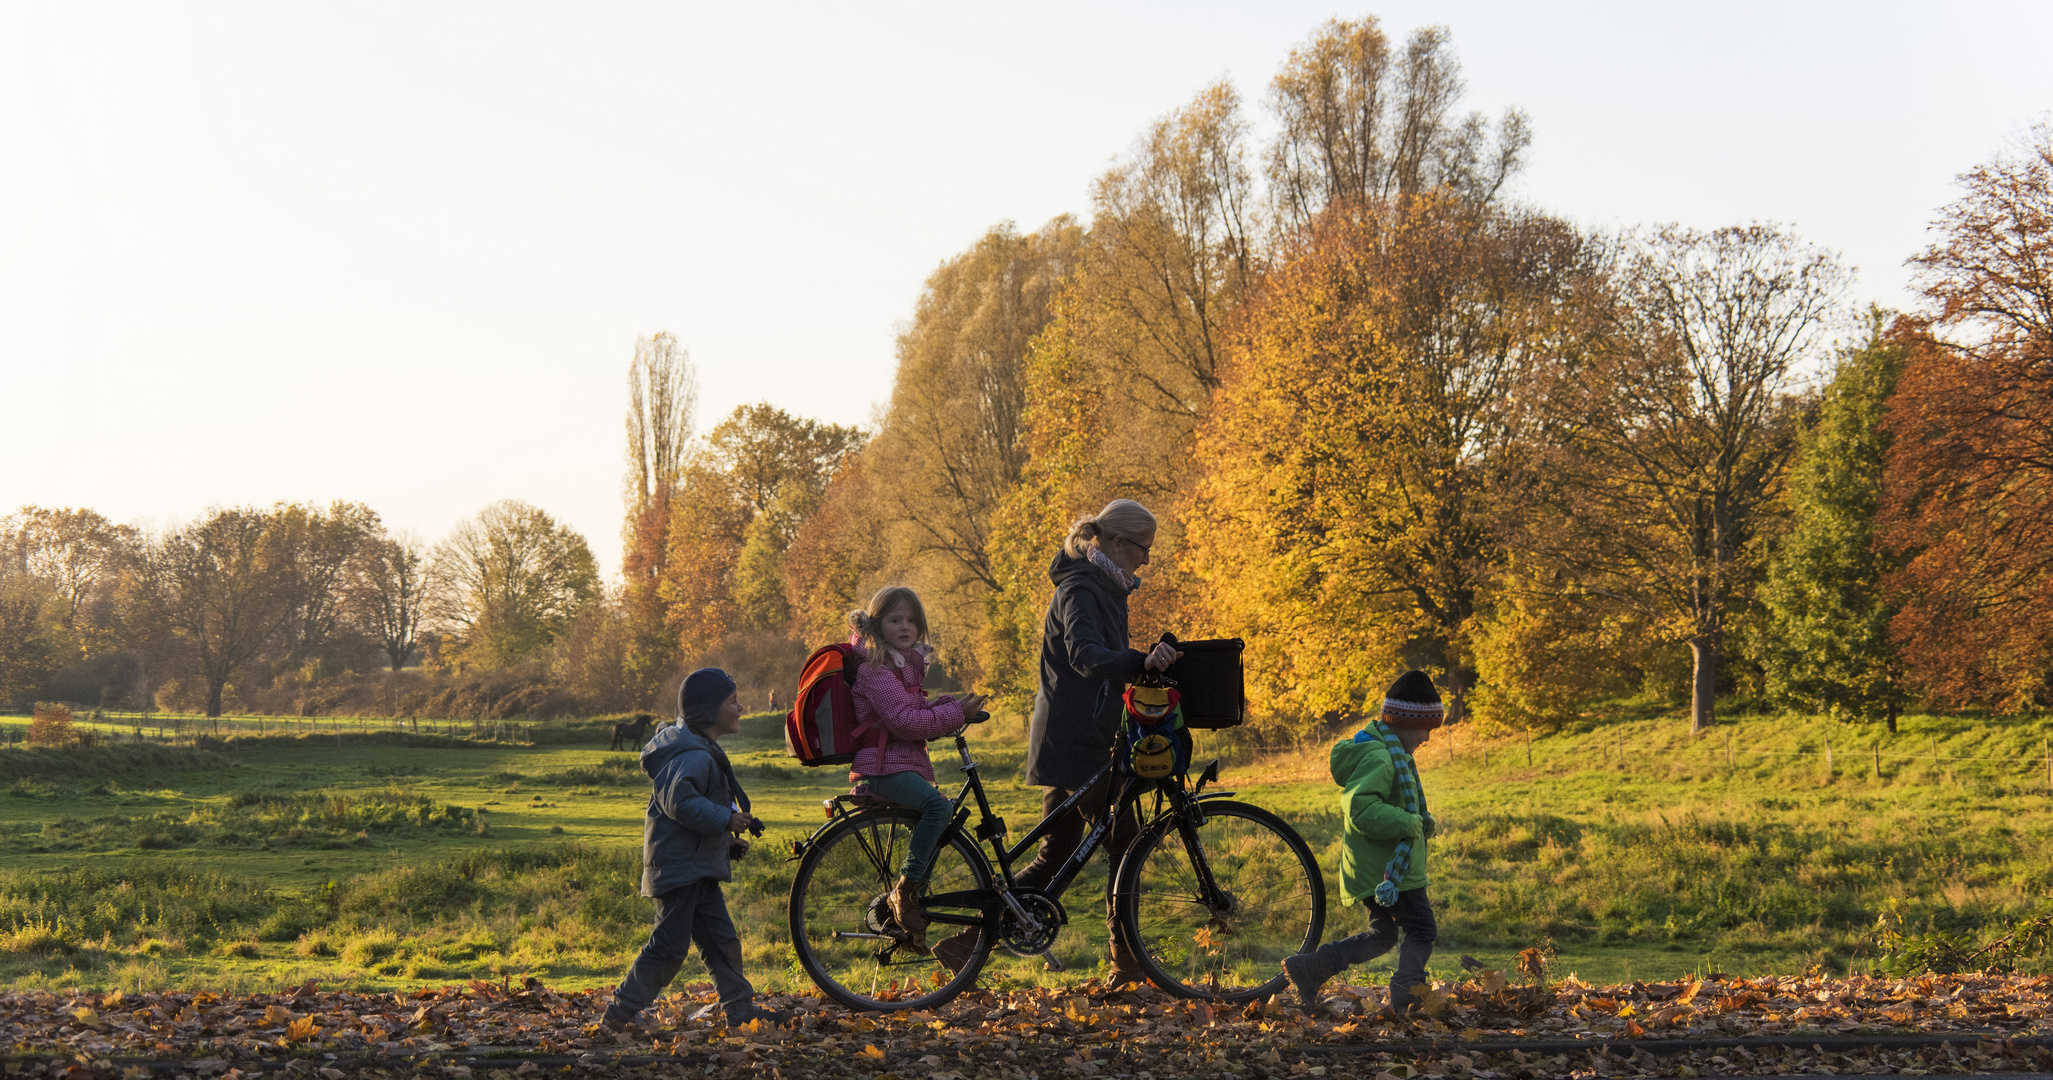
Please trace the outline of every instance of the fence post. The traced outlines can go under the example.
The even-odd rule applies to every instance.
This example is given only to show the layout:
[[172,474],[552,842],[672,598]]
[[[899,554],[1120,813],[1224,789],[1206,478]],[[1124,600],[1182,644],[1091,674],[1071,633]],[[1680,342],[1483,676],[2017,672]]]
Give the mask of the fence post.
[[[1528,767],[1532,766],[1533,762],[1531,732],[1528,730],[1524,733],[1527,763]],[[2049,778],[2053,778],[2053,771],[2049,771]],[[2048,759],[2053,762],[2053,757]]]
[[1732,767],[1734,763],[1733,738],[1732,734],[1728,731],[1727,736],[1726,754],[1728,767]]
[[1824,738],[1824,744],[1825,762],[1827,766],[1827,780],[1831,779],[1834,772],[1833,753],[1829,737],[1829,733]]
[[1929,735],[1931,755],[1934,765],[1935,773],[1940,769],[1940,759],[1936,739],[1936,735]]
[[1877,781],[1881,780],[1879,749],[1879,741],[1872,746],[1873,754],[1873,760],[1874,776]]
[[1617,734],[1617,746],[1620,772],[1626,771],[1626,761],[1623,743],[1622,732]]

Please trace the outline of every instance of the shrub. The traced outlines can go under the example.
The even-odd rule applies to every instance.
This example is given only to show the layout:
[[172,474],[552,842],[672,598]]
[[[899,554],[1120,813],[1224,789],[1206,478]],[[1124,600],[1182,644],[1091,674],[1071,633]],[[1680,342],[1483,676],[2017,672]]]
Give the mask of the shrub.
[[78,733],[73,724],[73,715],[69,707],[59,703],[37,702],[34,707],[32,722],[28,734],[28,740],[32,745],[67,747],[77,744]]
[[343,946],[340,955],[344,962],[360,967],[371,967],[397,951],[399,942],[396,936],[390,930],[374,929],[353,937]]

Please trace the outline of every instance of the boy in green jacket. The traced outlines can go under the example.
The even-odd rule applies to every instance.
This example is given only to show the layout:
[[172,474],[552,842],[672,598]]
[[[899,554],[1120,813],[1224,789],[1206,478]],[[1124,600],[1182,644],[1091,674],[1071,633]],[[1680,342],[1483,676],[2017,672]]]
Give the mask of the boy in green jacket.
[[1283,966],[1305,1010],[1316,1008],[1320,985],[1348,967],[1372,961],[1402,941],[1397,967],[1390,983],[1390,1008],[1400,1012],[1418,1003],[1414,990],[1426,982],[1426,967],[1436,936],[1436,921],[1426,890],[1426,840],[1434,831],[1412,754],[1443,721],[1442,702],[1429,676],[1414,669],[1399,677],[1386,693],[1380,718],[1331,750],[1329,771],[1342,790],[1344,829],[1341,874],[1343,897],[1364,903],[1368,910],[1370,931],[1285,958]]

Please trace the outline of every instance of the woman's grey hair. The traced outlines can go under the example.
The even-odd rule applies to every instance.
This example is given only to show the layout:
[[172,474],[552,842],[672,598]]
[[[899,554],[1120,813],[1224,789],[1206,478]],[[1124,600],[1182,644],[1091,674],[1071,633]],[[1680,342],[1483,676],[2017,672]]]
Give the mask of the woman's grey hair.
[[1085,558],[1090,548],[1101,546],[1104,538],[1111,536],[1134,537],[1155,530],[1158,524],[1154,515],[1138,502],[1128,499],[1118,499],[1109,503],[1095,515],[1080,519],[1074,523],[1064,544],[1064,552],[1072,558]]

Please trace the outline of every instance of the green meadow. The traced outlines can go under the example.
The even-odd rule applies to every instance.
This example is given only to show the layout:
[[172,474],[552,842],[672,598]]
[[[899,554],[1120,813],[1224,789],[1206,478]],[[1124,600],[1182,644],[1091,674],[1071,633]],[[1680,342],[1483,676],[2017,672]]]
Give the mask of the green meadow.
[[[394,731],[351,723],[310,728],[288,720],[176,745],[136,740],[122,720],[100,727],[97,745],[63,750],[20,745],[19,729],[0,748],[0,986],[264,990],[302,981],[369,989],[533,975],[565,988],[609,985],[642,941],[651,906],[637,895],[645,784],[632,754],[606,750],[607,724],[482,729],[466,724]],[[1986,939],[2025,918],[2053,914],[2053,813],[2047,720],[1906,717],[1899,734],[1790,717],[1743,717],[1693,740],[1680,719],[1643,709],[1534,741],[1443,731],[1420,755],[1429,798],[1440,824],[1428,863],[1441,930],[1435,968],[1450,974],[1463,953],[1500,967],[1522,948],[1552,942],[1556,971],[1595,981],[1668,978],[1693,972],[1847,971],[1875,960],[1874,925],[1886,913],[1913,929]],[[769,831],[727,891],[758,985],[803,987],[783,934],[789,845],[822,821],[821,801],[846,788],[844,772],[802,769],[783,755],[777,715],[757,714],[727,745]],[[1225,786],[1288,817],[1321,854],[1329,876],[1328,938],[1364,928],[1362,909],[1338,903],[1339,810],[1325,772],[1325,744],[1274,747],[1237,732],[1200,734],[1200,758],[1223,757]],[[1103,861],[1066,898],[1075,921],[1057,945],[1058,972],[1033,959],[995,959],[985,978],[1018,984],[1072,981],[1101,970]],[[994,803],[1018,835],[1036,819],[1040,793],[1020,783],[1022,725],[1005,716],[975,733]],[[934,746],[946,782],[953,752]]]

